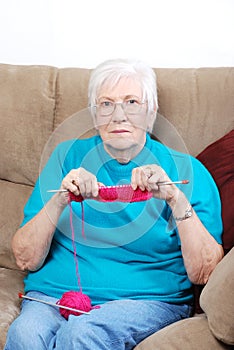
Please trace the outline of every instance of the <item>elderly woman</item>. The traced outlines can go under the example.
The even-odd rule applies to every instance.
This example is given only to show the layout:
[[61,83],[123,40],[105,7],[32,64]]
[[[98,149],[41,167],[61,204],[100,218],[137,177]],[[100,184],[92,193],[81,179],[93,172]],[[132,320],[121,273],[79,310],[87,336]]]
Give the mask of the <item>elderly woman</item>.
[[[154,140],[149,135],[155,120],[157,108],[156,78],[153,70],[140,61],[111,60],[100,65],[92,72],[89,88],[89,101],[98,135],[84,140],[71,140],[61,143],[54,151],[39,178],[25,209],[25,215],[21,226],[14,236],[12,246],[19,268],[30,271],[25,279],[25,291],[29,296],[50,302],[56,302],[64,292],[77,289],[77,278],[74,263],[74,248],[78,256],[80,277],[83,290],[99,308],[93,308],[88,315],[69,316],[68,320],[61,316],[58,309],[38,302],[23,300],[21,313],[9,329],[5,350],[78,349],[86,350],[133,349],[141,340],[169,324],[190,316],[193,302],[192,283],[205,284],[215,266],[222,258],[221,236],[222,230],[220,202],[217,189],[209,173],[196,159],[173,150]],[[119,201],[109,202],[98,201],[100,186],[116,186],[130,183],[132,190],[148,191],[152,196],[150,200],[127,203]],[[71,238],[68,199],[69,193],[85,198],[82,211],[80,203],[73,203],[75,246]],[[189,185],[164,184],[189,178]],[[60,188],[67,191],[49,194],[50,188]],[[85,237],[81,235],[82,219],[85,226]]]

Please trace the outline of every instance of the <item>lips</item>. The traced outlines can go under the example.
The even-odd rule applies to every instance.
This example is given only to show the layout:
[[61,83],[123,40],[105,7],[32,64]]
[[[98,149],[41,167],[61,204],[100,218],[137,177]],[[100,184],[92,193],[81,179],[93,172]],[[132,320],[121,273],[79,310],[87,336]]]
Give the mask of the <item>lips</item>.
[[119,130],[114,130],[110,132],[116,134],[125,133],[129,133],[130,131],[123,129],[117,129]]

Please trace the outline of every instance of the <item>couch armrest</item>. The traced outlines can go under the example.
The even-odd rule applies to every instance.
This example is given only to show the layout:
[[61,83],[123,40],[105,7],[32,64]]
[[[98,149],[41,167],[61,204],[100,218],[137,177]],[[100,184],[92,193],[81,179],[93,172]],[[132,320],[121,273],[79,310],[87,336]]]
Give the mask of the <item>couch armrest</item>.
[[0,318],[0,349],[3,349],[5,342],[7,331],[9,327],[12,322],[18,315],[20,311],[20,301],[18,297],[18,292],[23,292],[24,288],[23,279],[25,277],[25,273],[21,271],[13,270],[5,268],[0,268],[0,311],[1,309]]
[[210,329],[216,338],[227,344],[234,345],[234,304],[233,300],[234,292],[234,247],[221,261],[216,267],[211,275],[209,280],[202,292],[200,299],[201,306],[205,313],[206,313]]
[[180,349],[187,350],[211,350],[231,349],[231,347],[224,344],[218,341],[213,335],[209,328],[208,322],[206,317],[204,314],[202,315],[179,321],[164,328],[142,341],[139,345],[135,347],[135,350],[182,350]]

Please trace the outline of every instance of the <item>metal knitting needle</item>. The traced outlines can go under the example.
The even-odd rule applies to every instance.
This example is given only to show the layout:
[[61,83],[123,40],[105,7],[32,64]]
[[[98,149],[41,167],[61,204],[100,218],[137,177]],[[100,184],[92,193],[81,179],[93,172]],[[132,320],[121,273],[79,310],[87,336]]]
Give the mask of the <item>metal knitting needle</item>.
[[64,189],[52,189],[54,190],[49,190],[46,192],[51,193],[64,192],[68,192],[68,190]]
[[[160,186],[176,184],[188,184],[189,182],[189,180],[180,180],[178,181],[165,181],[157,182],[157,185]],[[51,189],[53,190],[49,190],[46,192],[50,193],[67,192],[69,191],[65,189]],[[119,185],[121,186],[116,186],[119,187],[123,187],[127,185]],[[109,187],[111,186],[106,186]],[[128,184],[127,186],[129,186]]]
[[59,308],[65,309],[67,310],[76,312],[84,314],[90,314],[90,312],[83,311],[78,309],[76,309],[61,305],[52,303],[53,302],[47,302],[43,300],[39,299],[38,299],[21,294],[23,293],[18,293],[19,298],[21,298],[42,303]]
[[189,180],[181,180],[177,181],[165,181],[157,182],[157,185],[160,186],[168,185],[177,184],[188,184],[189,182]]

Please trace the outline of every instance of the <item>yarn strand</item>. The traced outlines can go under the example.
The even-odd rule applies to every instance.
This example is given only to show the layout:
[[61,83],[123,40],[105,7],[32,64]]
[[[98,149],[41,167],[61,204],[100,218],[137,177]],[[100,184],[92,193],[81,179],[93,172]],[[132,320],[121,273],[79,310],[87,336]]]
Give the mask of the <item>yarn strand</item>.
[[[73,223],[73,214],[70,196],[68,199],[69,211],[70,226],[72,235],[72,242],[74,254],[73,253],[75,263],[75,267],[77,280],[79,291],[69,291],[64,293],[61,299],[56,303],[61,306],[65,306],[70,309],[60,308],[60,314],[68,320],[70,314],[77,316],[81,315],[83,312],[87,313],[94,308],[96,308],[99,306],[92,307],[90,298],[87,294],[83,294],[81,281],[79,270],[79,266],[76,247],[75,238],[75,231]],[[84,210],[83,203],[81,203],[82,213],[82,236],[84,233]],[[77,309],[82,311],[76,311]]]
[[[79,289],[81,292],[82,294],[82,288],[80,275],[79,270],[79,265],[77,255],[77,253],[75,241],[75,232],[73,222],[73,215],[71,201],[69,197],[68,201],[69,209],[69,213],[70,225],[72,236],[72,242],[74,254],[75,267],[76,271],[76,275]],[[84,215],[83,202],[81,202],[82,212],[82,236],[84,231],[83,229],[84,225],[83,218],[84,220]]]

